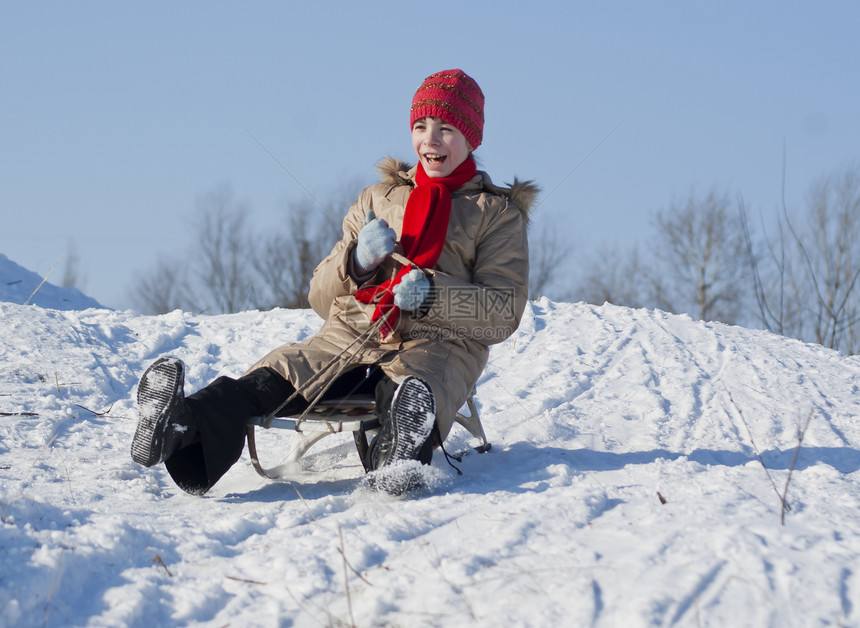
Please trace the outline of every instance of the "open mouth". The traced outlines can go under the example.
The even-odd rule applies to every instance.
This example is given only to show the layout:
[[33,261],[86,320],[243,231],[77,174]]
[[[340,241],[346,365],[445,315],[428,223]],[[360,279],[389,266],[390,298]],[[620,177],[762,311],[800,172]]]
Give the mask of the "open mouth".
[[447,156],[443,155],[429,153],[424,155],[425,160],[429,163],[434,164],[442,164],[446,160]]

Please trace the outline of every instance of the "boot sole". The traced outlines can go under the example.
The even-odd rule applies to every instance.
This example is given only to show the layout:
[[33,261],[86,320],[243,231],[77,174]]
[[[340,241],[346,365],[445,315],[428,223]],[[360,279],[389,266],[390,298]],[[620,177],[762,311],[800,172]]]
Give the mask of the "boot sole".
[[398,387],[392,400],[391,409],[392,426],[394,433],[395,448],[386,464],[401,460],[410,460],[415,459],[419,451],[432,432],[436,416],[435,398],[429,387],[420,379],[413,377],[409,377]]
[[175,412],[184,395],[184,368],[182,362],[175,358],[159,358],[146,371],[139,382],[137,394],[137,403],[139,414],[139,420],[131,448],[131,457],[136,463],[150,467],[162,461],[166,427],[170,416]]

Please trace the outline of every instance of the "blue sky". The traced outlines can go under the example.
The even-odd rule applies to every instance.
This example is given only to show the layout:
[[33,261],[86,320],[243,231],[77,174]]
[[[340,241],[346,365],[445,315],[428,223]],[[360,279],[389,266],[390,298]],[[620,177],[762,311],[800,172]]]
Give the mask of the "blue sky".
[[[252,133],[313,195],[326,199],[347,180],[374,181],[374,163],[386,154],[411,159],[407,107],[424,76],[444,68],[461,67],[479,82],[487,99],[484,143],[476,154],[495,181],[535,178],[545,190],[533,228],[553,228],[574,251],[570,273],[602,244],[627,247],[646,238],[655,212],[694,190],[717,189],[742,196],[750,209],[771,215],[780,203],[784,149],[786,158],[786,198],[790,209],[800,209],[814,180],[860,160],[860,4],[825,2],[436,2],[424,5],[401,2],[76,2],[4,2],[0,22],[0,213],[0,252],[34,272],[47,273],[74,242],[85,281],[83,290],[109,307],[128,308],[135,275],[152,267],[159,256],[183,251],[191,240],[188,223],[198,198],[225,183],[250,207],[261,229],[283,220],[283,204],[305,198],[305,192],[248,133]],[[609,138],[571,175],[577,164],[617,126]]]

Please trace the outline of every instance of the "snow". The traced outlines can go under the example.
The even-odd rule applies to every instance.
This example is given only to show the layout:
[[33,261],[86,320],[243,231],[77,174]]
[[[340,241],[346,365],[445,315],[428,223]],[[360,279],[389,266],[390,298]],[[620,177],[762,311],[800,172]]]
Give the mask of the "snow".
[[43,307],[64,310],[92,308],[103,308],[97,301],[83,294],[75,287],[59,287],[49,282],[43,277],[19,265],[0,252],[0,300],[20,304],[31,304]]
[[[860,626],[860,426],[860,359],[760,331],[700,322],[662,312],[541,300],[530,304],[518,332],[494,349],[477,389],[481,416],[494,449],[463,458],[460,477],[439,454],[425,474],[428,490],[399,499],[369,489],[349,435],[331,435],[313,447],[301,463],[285,462],[294,436],[285,430],[257,431],[263,464],[278,467],[280,480],[263,480],[254,473],[246,454],[208,495],[194,498],[175,488],[162,465],[148,470],[133,463],[128,452],[137,420],[133,400],[138,377],[155,358],[170,353],[186,361],[188,393],[222,374],[236,376],[274,346],[311,335],[321,322],[312,312],[283,310],[202,317],[178,311],[156,317],[101,309],[48,309],[5,298],[0,311],[0,626],[329,626]],[[447,444],[449,451],[467,450],[470,436],[457,426]],[[796,460],[798,432],[810,419]],[[788,485],[784,526],[780,496]]]

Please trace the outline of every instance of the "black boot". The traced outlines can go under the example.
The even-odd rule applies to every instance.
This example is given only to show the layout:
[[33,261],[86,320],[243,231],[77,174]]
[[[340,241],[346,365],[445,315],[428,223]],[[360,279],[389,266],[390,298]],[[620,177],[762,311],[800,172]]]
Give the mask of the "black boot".
[[180,360],[170,357],[164,357],[157,360],[147,369],[141,378],[138,386],[137,397],[139,420],[131,448],[132,459],[139,464],[149,467],[163,461],[175,452],[181,445],[183,438],[192,439],[195,431],[194,420],[184,401],[184,365]]
[[370,445],[368,452],[368,467],[373,470],[404,460],[417,460],[426,465],[431,463],[433,446],[431,436],[435,422],[436,410],[435,398],[428,384],[420,378],[409,376],[398,385],[388,380],[377,386],[376,407],[381,426],[379,432]]
[[[294,387],[277,372],[268,368],[262,368],[237,379],[223,376],[186,398],[185,405],[194,418],[197,429],[197,436],[192,442],[183,441],[182,446],[165,459],[165,464],[170,475],[179,487],[192,494],[202,494],[214,485],[240,457],[244,448],[247,420],[252,416],[269,414],[294,393]],[[297,397],[287,410],[303,407],[304,399]]]

